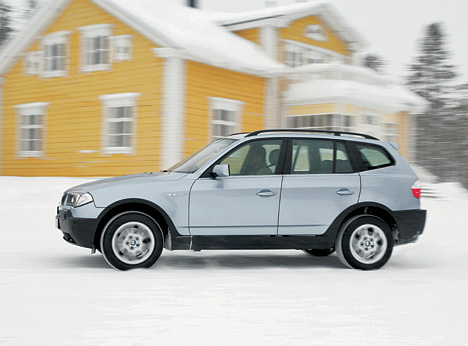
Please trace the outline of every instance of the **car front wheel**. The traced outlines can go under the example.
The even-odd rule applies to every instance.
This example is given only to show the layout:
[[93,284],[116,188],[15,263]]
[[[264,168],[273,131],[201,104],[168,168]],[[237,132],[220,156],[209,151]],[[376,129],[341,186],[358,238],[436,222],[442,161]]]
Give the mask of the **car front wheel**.
[[353,218],[343,225],[338,235],[336,245],[336,249],[338,256],[343,263],[349,267],[357,269],[367,270],[380,269],[389,259],[393,249],[393,236],[390,227],[382,220],[377,217],[364,215]]
[[100,242],[100,249],[106,261],[113,267],[120,270],[127,270],[137,268],[150,268],[160,257],[163,247],[163,237],[161,229],[157,222],[146,214],[135,212],[130,212],[117,215],[107,223],[101,235]]

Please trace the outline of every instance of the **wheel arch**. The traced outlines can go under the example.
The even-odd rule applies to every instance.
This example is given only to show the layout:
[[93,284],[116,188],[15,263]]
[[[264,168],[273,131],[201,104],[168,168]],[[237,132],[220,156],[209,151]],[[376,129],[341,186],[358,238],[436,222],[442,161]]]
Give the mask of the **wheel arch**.
[[94,245],[96,249],[100,249],[100,238],[106,224],[117,215],[127,212],[132,211],[146,214],[157,222],[162,230],[164,239],[166,239],[169,233],[176,229],[171,219],[163,209],[157,205],[149,201],[141,199],[126,199],[114,203],[108,206],[100,215],[98,224],[94,238]]
[[335,243],[339,232],[342,226],[344,225],[351,219],[361,215],[366,216],[373,216],[377,217],[387,224],[390,228],[396,240],[395,234],[397,235],[398,228],[395,220],[390,209],[383,205],[378,203],[370,202],[363,202],[352,206],[343,211],[335,220],[331,226],[329,230],[331,234],[330,235]]

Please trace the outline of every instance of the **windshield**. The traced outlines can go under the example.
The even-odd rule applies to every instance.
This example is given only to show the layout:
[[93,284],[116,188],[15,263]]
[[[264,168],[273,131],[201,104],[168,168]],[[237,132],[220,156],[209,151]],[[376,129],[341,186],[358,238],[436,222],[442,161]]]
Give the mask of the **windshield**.
[[216,141],[208,145],[197,151],[182,161],[166,170],[170,172],[189,173],[193,173],[214,157],[219,153],[223,151],[232,144],[238,140],[232,139],[223,138]]

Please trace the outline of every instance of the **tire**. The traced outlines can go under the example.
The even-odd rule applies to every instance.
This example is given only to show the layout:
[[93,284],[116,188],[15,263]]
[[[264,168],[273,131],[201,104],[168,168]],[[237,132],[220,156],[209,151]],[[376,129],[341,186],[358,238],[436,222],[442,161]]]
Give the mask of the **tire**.
[[104,228],[100,238],[100,246],[102,254],[109,265],[118,270],[127,270],[137,268],[149,268],[156,263],[160,256],[163,248],[163,235],[160,227],[156,221],[147,215],[139,212],[128,212],[117,215],[108,222]]
[[389,259],[392,253],[394,241],[390,227],[382,220],[374,216],[368,216],[364,215],[353,218],[343,225],[338,235],[336,243],[336,250],[339,258],[347,267],[364,270],[371,270],[378,269],[385,265]]
[[329,248],[331,249],[305,249],[304,252],[317,257],[325,257],[333,253],[336,250],[333,248]]

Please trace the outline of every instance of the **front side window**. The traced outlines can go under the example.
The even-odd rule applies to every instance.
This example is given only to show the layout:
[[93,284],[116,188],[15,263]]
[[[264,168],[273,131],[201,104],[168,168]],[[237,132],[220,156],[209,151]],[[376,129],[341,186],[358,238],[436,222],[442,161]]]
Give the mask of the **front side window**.
[[291,168],[291,174],[321,174],[344,173],[352,173],[353,169],[350,161],[349,156],[343,143],[330,140],[308,139],[294,139],[292,147]]
[[42,156],[44,152],[45,130],[45,126],[46,110],[48,106],[48,103],[30,103],[15,106],[17,114],[17,152],[19,156],[26,157],[37,157]]
[[43,77],[61,77],[66,76],[68,67],[68,39],[70,32],[61,31],[44,36],[42,40],[43,62]]
[[230,169],[230,176],[237,176],[262,175],[272,175],[276,173],[282,144],[282,140],[278,139],[273,140],[262,140],[249,142],[237,148],[220,161],[220,164],[228,164]]
[[136,115],[137,115],[137,101],[140,94],[136,93],[123,93],[125,94],[102,95],[100,98],[103,108],[102,145],[104,154],[130,154],[134,153],[135,149]]
[[95,71],[110,70],[111,50],[111,38],[113,27],[111,24],[100,24],[98,25],[92,25],[79,28],[81,35],[81,45],[80,49],[81,61],[81,70],[85,72]]
[[211,134],[211,138],[214,139],[221,138],[240,131],[241,115],[244,102],[229,99],[210,97],[209,100],[210,104],[211,122],[210,120]]

